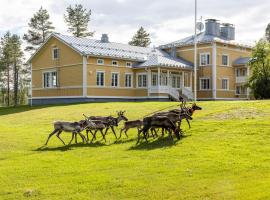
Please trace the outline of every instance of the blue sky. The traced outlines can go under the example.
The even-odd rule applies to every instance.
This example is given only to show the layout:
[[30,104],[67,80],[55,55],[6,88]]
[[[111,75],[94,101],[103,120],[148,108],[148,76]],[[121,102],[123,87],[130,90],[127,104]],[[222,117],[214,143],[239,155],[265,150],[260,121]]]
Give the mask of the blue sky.
[[[42,6],[48,10],[57,32],[67,34],[67,28],[64,22],[63,17],[66,7],[70,4],[81,3],[87,8],[92,10],[91,21],[89,25],[90,29],[96,32],[93,38],[100,38],[102,33],[108,33],[111,41],[127,43],[131,38],[134,33],[140,26],[144,26],[151,34],[152,41],[152,45],[158,45],[177,40],[190,35],[193,33],[194,10],[194,0],[154,0],[150,1],[142,0],[108,0],[104,1],[98,0],[84,0],[77,1],[67,0],[63,1],[47,0],[10,0],[1,2],[0,13],[0,36],[8,30],[21,35],[27,30],[27,24],[34,13]],[[198,15],[203,17],[203,19],[212,18],[216,18],[224,22],[234,23],[236,27],[236,39],[243,41],[254,42],[263,36],[265,28],[270,21],[270,0],[228,0],[224,1],[210,0],[198,0]]]

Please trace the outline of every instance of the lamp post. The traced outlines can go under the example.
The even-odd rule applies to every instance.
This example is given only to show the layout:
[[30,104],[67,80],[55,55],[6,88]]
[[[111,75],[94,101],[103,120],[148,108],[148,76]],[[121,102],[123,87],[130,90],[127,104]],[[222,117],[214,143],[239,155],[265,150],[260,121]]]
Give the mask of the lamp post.
[[194,38],[194,100],[196,103],[197,99],[197,0],[195,0],[195,18],[194,33],[195,31]]

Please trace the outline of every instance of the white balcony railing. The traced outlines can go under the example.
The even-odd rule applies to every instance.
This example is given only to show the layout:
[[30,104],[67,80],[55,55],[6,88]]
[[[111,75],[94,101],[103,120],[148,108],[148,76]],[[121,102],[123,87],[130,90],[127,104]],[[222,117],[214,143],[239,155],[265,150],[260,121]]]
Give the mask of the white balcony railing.
[[238,76],[240,77],[236,77],[236,83],[246,83],[248,80],[248,76]]
[[180,96],[179,94],[179,90],[182,90],[182,94],[184,95],[189,99],[193,99],[193,93],[191,89],[192,88],[188,88],[184,87],[182,89],[178,89],[166,86],[161,86],[159,87],[153,87],[149,88],[149,92],[153,94],[154,92],[154,94],[158,94],[163,93],[168,94],[174,98],[174,99],[178,100]]

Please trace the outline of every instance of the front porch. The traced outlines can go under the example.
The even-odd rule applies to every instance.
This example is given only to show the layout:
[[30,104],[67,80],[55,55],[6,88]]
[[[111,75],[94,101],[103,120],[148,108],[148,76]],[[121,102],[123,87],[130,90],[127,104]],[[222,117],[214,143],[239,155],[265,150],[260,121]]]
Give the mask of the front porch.
[[182,95],[188,99],[193,99],[193,92],[192,88],[193,80],[193,72],[188,70],[184,71],[179,69],[171,69],[164,67],[152,67],[147,69],[147,75],[148,85],[147,83],[148,96],[154,96],[163,94],[166,95],[175,100],[178,100],[180,95]]

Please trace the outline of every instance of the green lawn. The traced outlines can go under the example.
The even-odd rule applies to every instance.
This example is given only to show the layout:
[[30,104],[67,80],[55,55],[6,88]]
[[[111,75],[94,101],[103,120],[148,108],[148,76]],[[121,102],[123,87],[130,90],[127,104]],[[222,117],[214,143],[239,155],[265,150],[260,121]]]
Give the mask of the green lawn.
[[[112,133],[109,133],[106,144],[100,141],[93,144],[64,146],[56,137],[52,138],[47,148],[41,148],[52,129],[52,122],[56,120],[82,120],[82,113],[89,115],[106,115],[113,114],[118,110],[126,110],[128,119],[138,119],[149,113],[178,103],[159,103],[155,102],[139,103],[106,103],[84,104],[28,108],[30,107],[10,108],[0,108],[0,199],[43,199],[49,200],[60,199],[64,200],[105,199],[194,199],[218,199],[240,200],[270,199],[270,101],[253,101],[245,102],[235,101],[233,102],[198,102],[203,109],[195,113],[191,124],[192,128],[188,129],[187,125],[184,121],[185,137],[174,144],[166,137],[162,139],[150,139],[149,143],[143,142],[136,146],[136,130],[131,130],[129,139],[123,138],[116,142]],[[71,137],[70,133],[63,133],[63,139],[68,142]]]

